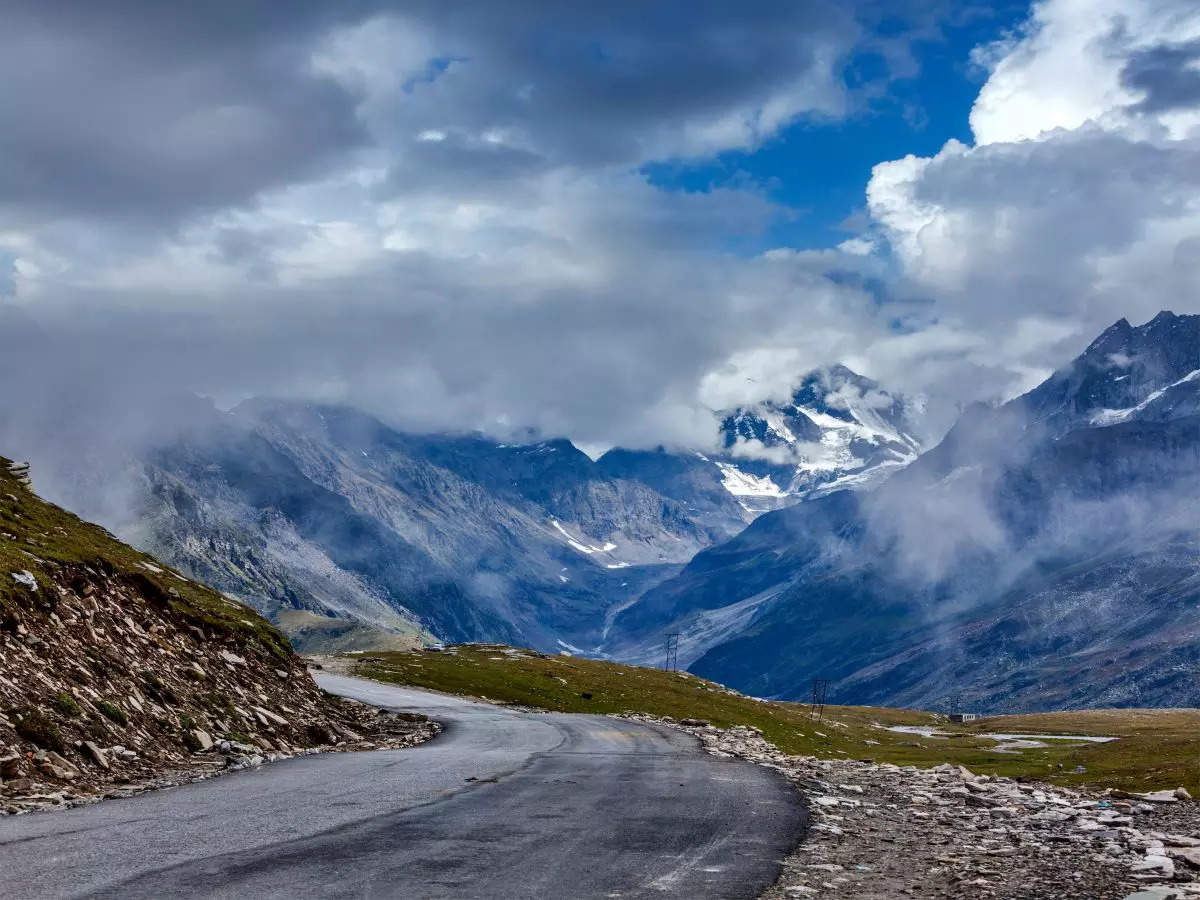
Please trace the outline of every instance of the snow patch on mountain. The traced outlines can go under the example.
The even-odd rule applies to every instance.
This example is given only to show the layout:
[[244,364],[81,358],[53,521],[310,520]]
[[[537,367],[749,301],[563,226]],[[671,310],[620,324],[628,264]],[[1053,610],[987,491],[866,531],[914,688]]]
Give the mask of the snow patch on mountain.
[[586,544],[572,536],[555,518],[550,520],[552,525],[565,539],[570,546],[580,552],[589,555],[597,553],[607,553],[617,549],[617,545],[611,542],[607,542],[602,546],[598,546],[590,544]]
[[722,484],[728,492],[736,497],[771,497],[782,498],[787,494],[767,476],[758,476],[739,470],[735,464],[727,462],[714,463],[721,472],[723,477]]
[[[1183,377],[1164,387],[1154,390],[1143,400],[1135,406],[1123,409],[1103,409],[1091,418],[1091,424],[1102,427],[1121,423],[1127,421],[1143,411],[1169,391],[1174,388],[1200,378],[1200,370],[1193,370]],[[1115,381],[1123,380],[1129,376],[1123,376]]]

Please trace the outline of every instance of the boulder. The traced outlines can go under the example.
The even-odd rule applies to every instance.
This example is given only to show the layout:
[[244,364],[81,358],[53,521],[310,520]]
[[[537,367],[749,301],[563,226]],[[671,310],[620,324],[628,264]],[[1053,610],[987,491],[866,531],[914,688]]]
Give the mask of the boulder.
[[981,808],[987,808],[998,807],[1003,805],[1002,801],[991,797],[980,794],[968,794],[965,798],[966,805]]
[[1178,848],[1180,847],[1169,847],[1165,849],[1164,854],[1175,860],[1181,860],[1186,864],[1188,868],[1195,870],[1200,870],[1200,848],[1192,847]]
[[199,752],[206,752],[212,749],[214,745],[212,737],[205,731],[201,729],[192,729],[191,734],[199,748]]
[[34,575],[28,570],[23,570],[19,572],[12,572],[11,576],[14,581],[32,591],[38,591],[38,584]]
[[35,756],[35,762],[38,768],[46,775],[61,780],[73,780],[79,776],[80,772],[73,764],[54,751],[39,751]]
[[110,764],[106,752],[92,742],[86,740],[81,743],[82,748],[88,757],[101,769],[106,770],[110,770]]
[[1171,858],[1156,854],[1149,854],[1133,863],[1132,870],[1136,873],[1158,872],[1168,878],[1174,875],[1175,867]]
[[0,778],[7,779],[13,779],[19,777],[21,770],[22,758],[20,754],[15,752],[10,752],[4,755],[0,755]]
[[271,724],[279,726],[286,726],[288,723],[286,719],[260,706],[251,706],[252,710],[259,716],[260,720],[265,720],[264,724]]

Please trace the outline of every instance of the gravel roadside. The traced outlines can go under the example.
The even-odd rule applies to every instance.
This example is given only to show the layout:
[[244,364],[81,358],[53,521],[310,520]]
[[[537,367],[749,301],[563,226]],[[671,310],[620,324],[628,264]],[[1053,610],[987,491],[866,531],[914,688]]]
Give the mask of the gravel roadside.
[[693,732],[710,754],[744,759],[779,770],[803,792],[810,805],[812,823],[806,838],[784,865],[780,880],[763,895],[764,900],[828,897],[883,898],[1005,898],[1009,900],[1072,898],[1159,900],[1200,896],[1200,804],[1174,789],[1140,795],[1080,790],[977,774],[949,763],[932,768],[903,767],[862,760],[832,760],[784,755],[752,728],[737,726],[724,730],[702,723],[684,724],[647,716],[632,717]]

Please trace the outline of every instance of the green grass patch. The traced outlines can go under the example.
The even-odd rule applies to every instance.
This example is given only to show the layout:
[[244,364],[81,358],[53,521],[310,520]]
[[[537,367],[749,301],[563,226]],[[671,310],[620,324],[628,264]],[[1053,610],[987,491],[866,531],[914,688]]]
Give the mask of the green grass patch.
[[97,710],[104,716],[115,723],[122,726],[127,726],[129,721],[127,715],[123,709],[111,702],[106,700],[101,700],[96,703]]
[[[151,603],[168,608],[193,625],[220,635],[233,635],[242,643],[254,644],[279,659],[289,659],[292,650],[285,637],[260,615],[199,583],[183,577],[157,560],[117,540],[111,533],[39,498],[9,468],[11,461],[0,456],[0,627],[11,627],[21,607],[33,602],[53,607],[57,596],[50,585],[52,571],[67,568],[89,567],[119,577],[136,587]],[[16,581],[11,574],[27,571],[34,576],[39,588],[34,591]]]
[[32,742],[40,748],[61,753],[65,752],[65,744],[59,729],[52,719],[35,706],[11,712],[10,718],[15,719],[15,729],[18,735]]
[[55,705],[58,711],[63,715],[71,718],[75,718],[81,714],[82,710],[75,697],[69,693],[64,692],[57,695],[55,701]]
[[[1200,710],[1122,710],[991,717],[966,726],[949,726],[944,717],[923,711],[869,707],[827,706],[821,719],[814,718],[807,703],[758,701],[692,675],[573,657],[549,656],[528,651],[510,655],[496,645],[464,645],[444,653],[416,652],[373,653],[369,662],[359,661],[356,673],[372,679],[563,712],[604,714],[630,712],[706,720],[721,728],[739,724],[755,726],[783,752],[828,758],[863,759],[906,765],[929,766],[947,762],[964,765],[976,772],[1067,783],[1145,790],[1182,785],[1200,796]],[[1047,747],[1000,753],[996,741],[979,736],[984,732],[1117,736],[1118,740],[1104,744],[1046,741]],[[931,726],[949,733],[946,737],[927,737],[886,730],[895,725]]]

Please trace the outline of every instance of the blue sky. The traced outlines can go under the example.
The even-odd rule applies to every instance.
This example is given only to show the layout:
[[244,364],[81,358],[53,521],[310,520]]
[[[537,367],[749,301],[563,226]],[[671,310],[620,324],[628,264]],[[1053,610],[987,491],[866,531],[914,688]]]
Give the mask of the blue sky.
[[[738,249],[751,254],[773,246],[822,248],[834,246],[849,237],[846,220],[863,210],[865,190],[874,164],[912,154],[931,157],[951,138],[970,144],[969,112],[988,74],[970,61],[971,50],[1009,35],[1030,13],[1026,2],[998,2],[977,8],[960,23],[942,23],[940,38],[914,42],[913,52],[920,71],[916,77],[890,81],[881,97],[859,98],[858,108],[846,118],[804,117],[754,151],[730,151],[705,162],[654,162],[643,169],[654,184],[668,190],[705,191],[717,186],[755,182],[770,198],[794,210],[794,217],[773,226],[766,233],[747,236]],[[885,75],[884,64],[877,55],[868,53],[849,59],[843,77],[852,90],[870,82],[880,83]]]

